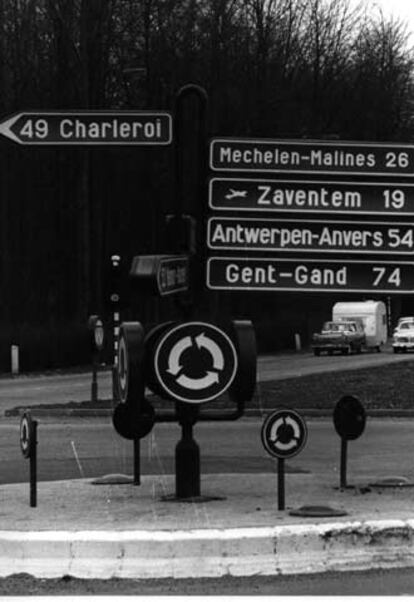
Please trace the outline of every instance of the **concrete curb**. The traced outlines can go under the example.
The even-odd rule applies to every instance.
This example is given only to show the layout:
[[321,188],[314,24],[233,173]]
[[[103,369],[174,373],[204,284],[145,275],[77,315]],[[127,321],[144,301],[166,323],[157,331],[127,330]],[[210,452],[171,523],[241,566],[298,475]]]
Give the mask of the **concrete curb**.
[[[45,417],[55,418],[60,417],[112,417],[113,410],[108,408],[97,408],[93,409],[89,408],[49,408],[38,408],[27,406],[31,409],[33,416],[38,418]],[[388,409],[366,409],[367,417],[376,418],[414,418],[414,409]],[[302,416],[310,418],[332,418],[333,407],[332,409],[296,409]],[[246,409],[244,413],[245,417],[260,417],[275,411],[276,408],[266,408],[264,409]],[[20,417],[24,410],[11,409],[4,412],[5,417]]]
[[0,531],[0,573],[2,577],[24,572],[39,578],[54,578],[69,575],[80,578],[187,578],[286,574],[349,570],[365,570],[369,568],[414,567],[414,519],[366,521],[235,529],[204,529],[168,531],[55,531],[30,532]]

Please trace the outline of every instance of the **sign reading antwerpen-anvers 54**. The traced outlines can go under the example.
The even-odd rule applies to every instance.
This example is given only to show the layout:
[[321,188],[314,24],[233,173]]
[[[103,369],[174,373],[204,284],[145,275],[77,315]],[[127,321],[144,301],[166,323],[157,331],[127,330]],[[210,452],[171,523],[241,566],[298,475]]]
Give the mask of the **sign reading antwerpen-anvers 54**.
[[245,139],[219,138],[211,140],[210,149],[210,168],[216,171],[243,172],[306,173],[343,174],[395,176],[414,176],[414,145],[405,145],[389,143],[376,143],[298,140]]
[[136,112],[124,111],[120,112],[106,111],[26,111],[15,114],[0,122],[0,134],[20,144],[35,145],[166,145],[171,143],[172,137],[172,119],[170,113],[143,111]]

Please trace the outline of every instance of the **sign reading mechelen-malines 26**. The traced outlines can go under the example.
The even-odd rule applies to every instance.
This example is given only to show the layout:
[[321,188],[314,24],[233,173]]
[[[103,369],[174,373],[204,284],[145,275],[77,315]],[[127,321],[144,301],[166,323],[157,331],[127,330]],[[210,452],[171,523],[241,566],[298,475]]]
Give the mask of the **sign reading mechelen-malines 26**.
[[24,111],[10,116],[0,123],[0,134],[20,144],[29,145],[166,145],[171,143],[172,137],[172,118],[168,112],[135,111],[95,111],[81,110],[79,111]]
[[367,143],[330,141],[245,139],[218,138],[211,141],[210,150],[210,168],[216,171],[242,172],[307,173],[340,174],[398,176],[414,176],[414,145],[401,145],[389,143]]

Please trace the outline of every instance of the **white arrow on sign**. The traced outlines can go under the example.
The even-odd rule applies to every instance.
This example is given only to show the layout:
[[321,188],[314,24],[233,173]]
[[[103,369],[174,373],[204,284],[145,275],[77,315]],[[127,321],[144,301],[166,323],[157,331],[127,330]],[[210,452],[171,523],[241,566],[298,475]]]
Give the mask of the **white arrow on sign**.
[[201,348],[203,347],[209,351],[213,359],[213,367],[218,370],[224,370],[224,357],[222,352],[220,348],[212,339],[208,337],[203,333],[202,333],[195,338],[198,347]]
[[178,340],[171,350],[170,354],[168,358],[168,367],[167,371],[174,376],[178,374],[182,367],[179,362],[182,353],[188,348],[192,346],[191,336],[187,336],[182,339]]
[[9,119],[0,124],[0,134],[5,136],[12,140],[21,144],[21,140],[12,132],[10,128],[13,126],[16,121],[20,118],[22,114],[17,114]]
[[209,387],[213,384],[219,382],[219,378],[217,373],[208,371],[204,377],[198,379],[194,379],[181,374],[177,380],[177,383],[183,387],[192,390],[201,390]]

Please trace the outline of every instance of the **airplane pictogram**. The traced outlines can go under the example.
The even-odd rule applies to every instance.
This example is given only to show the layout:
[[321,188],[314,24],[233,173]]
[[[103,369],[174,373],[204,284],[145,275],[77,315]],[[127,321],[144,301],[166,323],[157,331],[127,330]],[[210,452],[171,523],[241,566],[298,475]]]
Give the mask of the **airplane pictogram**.
[[227,200],[231,200],[235,198],[245,198],[247,194],[248,191],[246,190],[240,190],[230,189],[230,190],[229,194],[225,195],[225,197]]

